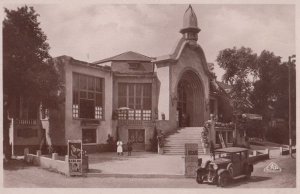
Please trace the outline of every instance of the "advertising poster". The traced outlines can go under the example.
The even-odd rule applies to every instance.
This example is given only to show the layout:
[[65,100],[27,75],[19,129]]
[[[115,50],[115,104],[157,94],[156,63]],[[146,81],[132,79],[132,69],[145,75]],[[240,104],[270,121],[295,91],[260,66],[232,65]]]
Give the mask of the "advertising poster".
[[69,166],[69,170],[70,176],[77,175],[82,175],[82,141],[80,140],[69,140],[68,143],[68,150]]

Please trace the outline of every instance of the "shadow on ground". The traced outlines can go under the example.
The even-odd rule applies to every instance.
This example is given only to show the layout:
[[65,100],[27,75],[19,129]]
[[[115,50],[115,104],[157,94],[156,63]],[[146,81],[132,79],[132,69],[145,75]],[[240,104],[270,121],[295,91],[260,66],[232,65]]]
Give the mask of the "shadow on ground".
[[237,186],[245,185],[251,183],[260,182],[268,180],[272,179],[270,178],[272,177],[256,176],[251,176],[250,179],[243,178],[245,179],[232,180],[230,184],[229,183],[227,187],[229,188],[233,188]]
[[8,160],[7,162],[3,162],[3,169],[6,170],[10,170],[10,171],[23,169],[28,168],[31,166],[27,164],[23,161],[25,160],[10,159],[12,160]]
[[155,156],[156,154],[149,153],[145,154],[144,152],[132,152],[132,155],[128,156],[129,155],[125,152],[123,155],[119,156],[115,153],[111,152],[107,152],[109,153],[91,154],[89,156],[89,164],[101,163],[105,162],[116,161],[124,161],[129,160],[135,158],[146,158]]

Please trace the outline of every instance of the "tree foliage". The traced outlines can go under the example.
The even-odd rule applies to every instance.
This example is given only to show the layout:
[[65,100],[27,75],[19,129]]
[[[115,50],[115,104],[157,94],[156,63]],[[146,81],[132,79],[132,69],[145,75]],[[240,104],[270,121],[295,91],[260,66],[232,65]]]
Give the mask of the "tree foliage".
[[8,95],[8,100],[12,100],[13,97],[22,96],[30,97],[38,102],[42,102],[46,106],[54,106],[56,97],[60,84],[58,73],[50,61],[51,57],[49,53],[50,46],[47,42],[47,38],[46,36],[40,27],[38,20],[39,15],[35,11],[33,7],[24,6],[12,11],[5,8],[5,12],[6,16],[3,22],[3,78],[4,94]]
[[[244,112],[248,111],[251,112],[261,114],[265,125],[273,118],[284,118],[287,122],[289,114],[289,80],[290,78],[292,113],[292,118],[293,128],[295,128],[296,102],[296,72],[294,63],[281,62],[281,57],[274,55],[274,53],[265,50],[260,53],[260,55],[253,53],[251,49],[242,47],[238,49],[234,47],[233,49],[225,49],[219,52],[217,59],[218,65],[226,71],[222,79],[225,82],[232,86],[231,96],[233,100],[235,109]],[[245,106],[251,102],[251,107]]]
[[219,52],[219,54],[217,57],[217,62],[221,68],[225,69],[225,73],[222,78],[224,82],[232,86],[231,95],[233,102],[234,108],[237,112],[237,110],[245,110],[249,108],[249,101],[248,101],[251,90],[252,83],[249,77],[256,75],[256,65],[257,55],[253,53],[251,49],[249,48],[242,47],[238,50],[235,46],[233,49],[225,49]]

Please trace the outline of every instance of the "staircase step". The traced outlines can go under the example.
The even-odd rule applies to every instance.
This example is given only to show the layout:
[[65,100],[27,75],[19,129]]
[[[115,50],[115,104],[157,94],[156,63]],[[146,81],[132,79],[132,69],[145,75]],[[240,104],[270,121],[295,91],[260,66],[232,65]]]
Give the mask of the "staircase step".
[[185,155],[185,144],[188,143],[193,143],[198,144],[198,154],[205,154],[205,150],[202,145],[202,140],[201,142],[202,137],[201,132],[203,131],[203,127],[188,127],[180,129],[176,132],[171,134],[167,137],[165,139],[164,153],[167,155]]

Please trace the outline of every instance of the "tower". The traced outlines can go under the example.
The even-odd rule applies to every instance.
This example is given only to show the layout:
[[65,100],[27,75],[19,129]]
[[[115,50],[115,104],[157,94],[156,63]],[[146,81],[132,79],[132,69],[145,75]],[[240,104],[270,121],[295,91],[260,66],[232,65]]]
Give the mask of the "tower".
[[197,42],[198,38],[198,34],[200,31],[199,27],[198,29],[198,24],[196,15],[191,5],[190,4],[188,8],[185,12],[183,19],[183,27],[180,31],[180,33],[182,33],[184,38],[187,40],[195,42]]

